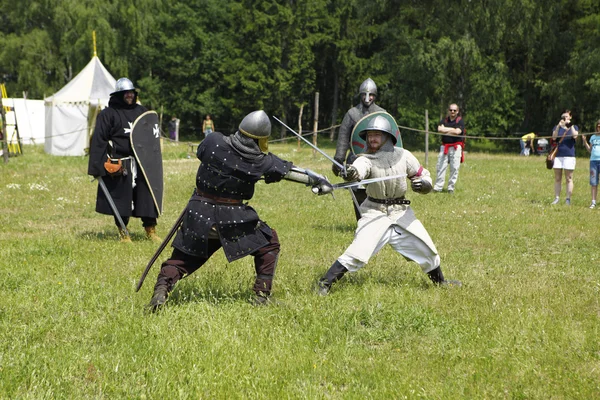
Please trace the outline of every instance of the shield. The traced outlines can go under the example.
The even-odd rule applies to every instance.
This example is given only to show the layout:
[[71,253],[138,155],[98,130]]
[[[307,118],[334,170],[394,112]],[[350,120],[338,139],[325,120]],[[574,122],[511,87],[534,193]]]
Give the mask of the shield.
[[392,116],[388,113],[384,111],[377,111],[369,114],[365,116],[356,123],[352,132],[351,139],[351,146],[353,154],[363,154],[366,150],[366,142],[359,135],[360,132],[365,129],[367,125],[371,119],[377,116],[383,116],[387,118],[392,128],[392,131],[397,141],[395,146],[401,148],[403,147],[402,142],[400,131],[396,122]]
[[135,158],[138,164],[138,170],[143,176],[150,190],[156,208],[159,215],[162,213],[163,191],[163,172],[160,136],[160,130],[158,124],[158,114],[154,111],[147,111],[138,117],[134,123],[131,132],[130,139]]

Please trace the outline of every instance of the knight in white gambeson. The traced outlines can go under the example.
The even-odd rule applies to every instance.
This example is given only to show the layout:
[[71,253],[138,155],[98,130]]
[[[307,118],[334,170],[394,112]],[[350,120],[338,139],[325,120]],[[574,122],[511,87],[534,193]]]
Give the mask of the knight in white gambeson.
[[360,217],[353,242],[319,281],[319,293],[323,295],[328,293],[333,283],[340,279],[348,271],[355,272],[367,264],[370,258],[376,254],[387,244],[407,259],[418,263],[434,284],[446,286],[451,285],[460,286],[461,282],[445,280],[441,270],[439,254],[432,240],[424,226],[416,217],[405,196],[408,188],[407,177],[414,192],[425,194],[432,190],[432,182],[429,171],[423,168],[415,156],[406,149],[395,147],[396,140],[388,118],[380,115],[373,117],[359,134],[367,143],[367,151],[359,156],[347,170],[345,180],[354,181],[391,176],[402,176],[402,178],[383,180],[371,183],[366,186],[367,199],[360,205]]

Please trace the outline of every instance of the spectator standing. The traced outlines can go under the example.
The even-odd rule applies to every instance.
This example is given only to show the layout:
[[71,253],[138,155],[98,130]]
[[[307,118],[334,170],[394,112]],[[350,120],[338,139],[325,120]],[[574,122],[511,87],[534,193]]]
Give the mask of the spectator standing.
[[460,110],[457,104],[454,103],[449,105],[447,117],[441,120],[438,126],[438,132],[442,133],[442,143],[438,156],[436,181],[433,190],[438,193],[441,192],[445,183],[445,175],[448,165],[450,168],[447,190],[449,194],[453,194],[458,177],[460,165],[464,160],[464,147],[465,127],[464,122],[460,114]]
[[210,115],[208,114],[207,113],[203,122],[202,130],[205,136],[205,138],[213,132],[214,132],[214,123]]
[[555,178],[554,181],[554,187],[555,197],[552,204],[558,204],[560,200],[560,195],[561,191],[563,171],[564,171],[566,187],[566,196],[565,205],[571,205],[571,196],[574,188],[573,177],[573,173],[576,165],[575,150],[575,145],[579,130],[578,126],[572,124],[572,116],[571,111],[567,110],[561,115],[559,123],[554,128],[552,134],[553,141],[560,140],[557,145],[558,149],[553,166]]
[[174,114],[168,124],[169,134],[170,139],[175,140],[177,139],[177,130],[178,120]]
[[589,208],[592,209],[596,208],[597,192],[600,173],[600,118],[596,123],[595,133],[590,138],[588,143],[585,135],[582,135],[583,142],[590,155],[590,178],[591,194],[592,200]]

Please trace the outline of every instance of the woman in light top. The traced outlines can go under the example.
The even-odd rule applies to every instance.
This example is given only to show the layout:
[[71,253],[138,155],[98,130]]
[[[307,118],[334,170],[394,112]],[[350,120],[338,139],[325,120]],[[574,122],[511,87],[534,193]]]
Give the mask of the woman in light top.
[[205,136],[205,138],[214,131],[214,123],[210,115],[207,114],[203,122],[203,124],[202,129]]
[[582,135],[584,145],[590,154],[590,180],[592,201],[589,208],[593,210],[596,206],[597,192],[600,173],[600,118],[596,123],[595,131],[596,133],[591,136],[588,143],[585,135]]

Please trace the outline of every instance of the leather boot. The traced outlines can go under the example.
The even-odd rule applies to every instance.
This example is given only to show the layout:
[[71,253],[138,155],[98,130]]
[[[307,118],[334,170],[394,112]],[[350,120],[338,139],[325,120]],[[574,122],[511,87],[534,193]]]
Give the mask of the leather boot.
[[251,300],[251,304],[255,306],[264,306],[270,304],[271,300],[269,295],[266,295],[262,293],[260,293],[255,295],[255,297]]
[[169,292],[168,285],[164,284],[156,284],[153,295],[148,306],[152,312],[156,312],[166,303],[168,296]]
[[123,229],[119,227],[118,229],[119,231],[119,241],[122,243],[132,243],[131,238]]
[[348,270],[338,261],[336,260],[332,265],[325,275],[319,280],[317,289],[319,295],[324,296],[328,294],[333,283],[334,283],[343,277]]
[[175,285],[183,275],[182,271],[175,266],[166,264],[162,266],[156,281],[153,295],[147,307],[154,313],[164,306],[167,301],[169,294],[173,289]]
[[461,287],[462,283],[457,280],[446,280],[443,275],[441,267],[437,267],[437,268],[427,273],[430,280],[436,285],[441,286],[447,287],[452,286]]
[[156,231],[155,226],[147,226],[149,227],[145,227],[146,235],[146,237],[154,242],[160,243],[163,241],[162,240],[156,233]]

